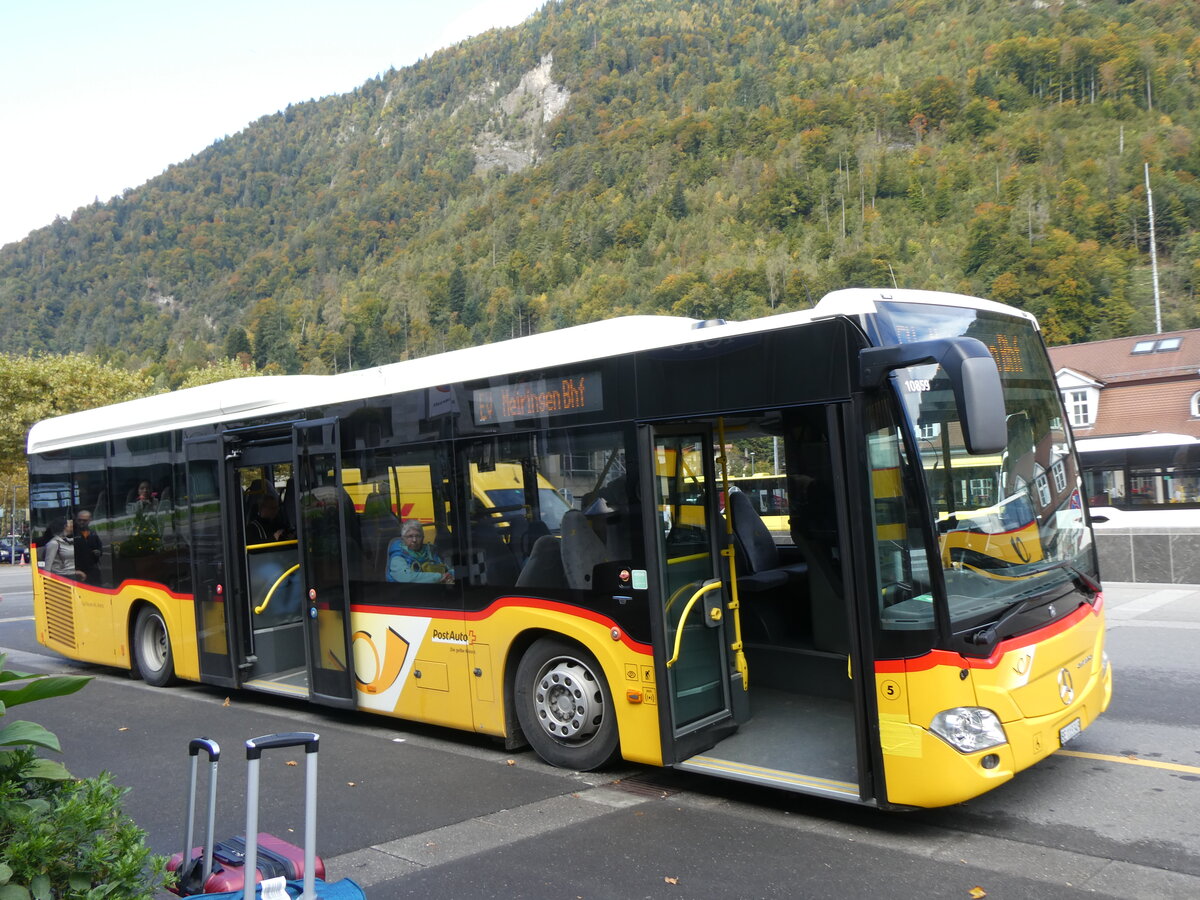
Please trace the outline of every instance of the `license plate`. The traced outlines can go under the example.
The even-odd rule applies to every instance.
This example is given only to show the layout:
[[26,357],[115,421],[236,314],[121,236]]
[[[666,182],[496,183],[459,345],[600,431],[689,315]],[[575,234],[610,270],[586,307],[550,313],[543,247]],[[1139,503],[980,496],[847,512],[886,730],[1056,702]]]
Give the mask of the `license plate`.
[[1065,745],[1082,732],[1082,727],[1081,720],[1077,718],[1060,729],[1060,744]]

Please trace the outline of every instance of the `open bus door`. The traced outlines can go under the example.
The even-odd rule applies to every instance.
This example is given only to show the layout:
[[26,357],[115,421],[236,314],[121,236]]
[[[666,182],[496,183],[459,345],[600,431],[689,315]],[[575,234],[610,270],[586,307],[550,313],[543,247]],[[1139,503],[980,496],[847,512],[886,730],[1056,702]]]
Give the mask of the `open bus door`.
[[[823,405],[739,418],[656,428],[650,433],[658,565],[669,743],[666,754],[677,768],[801,792],[858,801],[870,800],[864,705],[850,606],[851,589],[842,575],[848,528],[836,410]],[[733,436],[780,436],[789,477],[790,534],[772,535],[746,495],[739,500],[721,495],[722,473],[714,462],[734,445]],[[760,551],[772,558],[772,568],[757,568],[751,561]],[[736,573],[736,603],[730,571],[731,562]],[[805,492],[819,481],[828,490]]]
[[348,559],[361,559],[361,553],[348,546],[347,535],[355,516],[351,499],[343,487],[339,446],[339,427],[336,418],[296,424],[293,430],[294,468],[297,497],[294,506],[303,591],[309,699],[328,705],[352,708],[356,705],[351,649]]
[[[354,707],[355,700],[349,651],[348,591],[343,536],[354,515],[344,509],[351,501],[342,489],[336,420],[246,430],[186,441],[193,548],[192,568],[202,680],[307,699],[328,705]],[[277,528],[266,538],[250,523],[269,505],[278,509]]]
[[216,435],[186,440],[184,444],[187,473],[187,504],[191,537],[191,571],[201,681],[231,687],[236,685],[234,662],[229,647],[238,645],[233,618],[227,615],[225,588],[230,569],[227,553],[223,510],[228,509],[230,494],[225,471],[225,448],[221,437]]
[[708,748],[735,729],[732,688],[735,678],[726,659],[731,640],[723,612],[729,600],[721,580],[720,546],[712,492],[712,440],[707,430],[692,427],[681,429],[656,428],[653,439],[655,526],[665,654],[667,659],[667,702],[676,757],[681,758]]

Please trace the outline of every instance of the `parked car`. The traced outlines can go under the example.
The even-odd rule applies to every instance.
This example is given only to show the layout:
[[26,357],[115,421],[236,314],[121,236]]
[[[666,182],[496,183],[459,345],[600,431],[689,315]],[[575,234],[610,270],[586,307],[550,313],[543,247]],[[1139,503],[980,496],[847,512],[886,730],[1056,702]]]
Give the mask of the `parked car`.
[[11,537],[0,539],[0,563],[29,562],[30,558],[29,548],[22,539]]

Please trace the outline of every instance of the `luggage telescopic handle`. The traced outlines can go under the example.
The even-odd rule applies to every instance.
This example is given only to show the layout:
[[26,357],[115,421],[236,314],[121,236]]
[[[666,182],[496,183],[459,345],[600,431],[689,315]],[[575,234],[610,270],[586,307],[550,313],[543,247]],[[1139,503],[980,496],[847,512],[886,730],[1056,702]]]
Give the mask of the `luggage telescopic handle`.
[[194,835],[194,820],[197,782],[198,754],[201,749],[205,750],[210,761],[209,794],[207,813],[207,824],[203,852],[202,875],[201,886],[206,882],[212,870],[212,859],[214,838],[217,789],[217,777],[220,749],[216,741],[206,738],[195,738],[189,742],[190,770],[190,783],[185,828],[185,842],[180,867],[180,872],[191,858],[191,853]]
[[249,739],[245,743],[248,760],[259,758],[264,750],[304,745],[306,753],[314,753],[318,752],[319,735],[311,732],[294,732],[266,735]]
[[201,749],[205,750],[211,762],[215,763],[219,761],[220,753],[220,748],[216,741],[205,738],[193,738],[189,744],[189,756],[196,757]]
[[257,844],[259,793],[259,770],[260,758],[263,750],[304,745],[306,754],[305,824],[303,888],[300,900],[316,900],[317,896],[315,892],[317,767],[319,736],[311,732],[293,732],[260,736],[245,741],[247,760],[247,799],[244,900],[254,900],[256,892]]

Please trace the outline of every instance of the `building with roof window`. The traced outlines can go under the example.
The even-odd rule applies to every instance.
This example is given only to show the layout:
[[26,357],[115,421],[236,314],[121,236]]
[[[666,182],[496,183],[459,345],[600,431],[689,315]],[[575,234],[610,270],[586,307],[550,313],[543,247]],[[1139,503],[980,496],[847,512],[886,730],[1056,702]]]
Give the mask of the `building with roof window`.
[[1103,575],[1112,580],[1200,583],[1200,328],[1161,334],[1115,339],[1050,348],[1049,352],[1082,463],[1086,492],[1096,521]]

